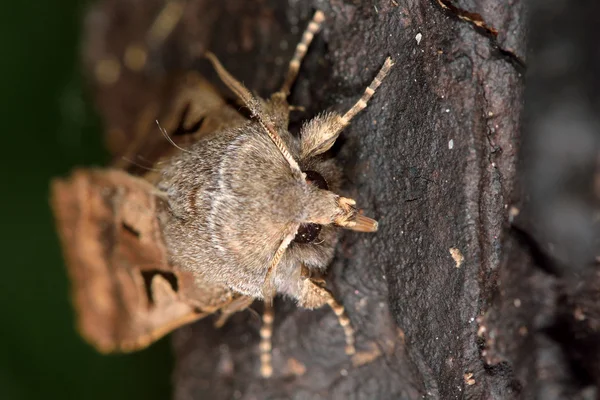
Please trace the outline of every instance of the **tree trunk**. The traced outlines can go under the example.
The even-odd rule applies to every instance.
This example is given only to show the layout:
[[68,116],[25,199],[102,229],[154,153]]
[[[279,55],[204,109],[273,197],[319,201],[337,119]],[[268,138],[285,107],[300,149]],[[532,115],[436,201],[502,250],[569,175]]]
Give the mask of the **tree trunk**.
[[[305,111],[292,113],[291,130],[297,132],[301,122],[327,109],[345,110],[355,102],[389,55],[396,65],[364,111],[346,128],[334,150],[344,169],[347,182],[343,194],[353,198],[381,223],[375,235],[345,233],[329,271],[328,286],[346,309],[357,335],[358,358],[352,362],[344,353],[344,334],[331,310],[303,311],[284,299],[277,299],[273,354],[274,376],[267,380],[259,378],[259,316],[250,312],[237,313],[220,331],[213,328],[210,318],[179,330],[174,339],[177,364],[174,377],[175,399],[354,398],[359,399],[544,398],[593,398],[600,373],[598,350],[598,296],[600,284],[594,259],[598,243],[592,213],[600,195],[600,183],[592,184],[598,161],[597,109],[599,64],[595,39],[581,34],[596,22],[599,12],[567,10],[559,31],[555,30],[557,2],[532,2],[532,49],[536,65],[531,75],[525,129],[521,128],[526,61],[524,1],[421,0],[357,0],[303,1],[194,0],[164,51],[154,61],[156,72],[195,68],[214,79],[214,72],[197,55],[211,49],[234,76],[265,97],[278,88],[297,42],[315,7],[325,12],[327,20],[308,52],[290,100]],[[554,43],[561,38],[567,41],[566,50]],[[570,98],[566,92],[574,83],[577,90]],[[158,7],[160,2],[152,0],[147,8]],[[99,93],[99,105],[108,99]],[[558,87],[555,78],[565,78]]]

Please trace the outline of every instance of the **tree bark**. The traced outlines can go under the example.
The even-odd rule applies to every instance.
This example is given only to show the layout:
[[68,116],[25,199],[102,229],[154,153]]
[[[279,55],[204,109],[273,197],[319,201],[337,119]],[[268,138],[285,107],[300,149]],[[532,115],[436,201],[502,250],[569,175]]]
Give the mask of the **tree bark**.
[[[259,378],[259,316],[250,312],[238,313],[219,331],[207,319],[179,330],[173,339],[177,363],[174,379],[176,399],[228,398],[439,399],[463,398],[512,399],[594,398],[600,374],[598,337],[600,280],[597,272],[599,180],[598,175],[598,51],[589,27],[598,25],[598,5],[568,10],[557,1],[531,2],[531,57],[526,54],[526,4],[520,0],[510,2],[457,0],[362,0],[299,1],[193,0],[168,45],[152,58],[156,74],[193,68],[219,82],[200,54],[211,49],[234,76],[264,97],[278,89],[295,46],[315,8],[323,10],[328,18],[307,54],[290,101],[306,111],[292,114],[291,130],[296,133],[302,121],[328,109],[345,110],[358,99],[388,55],[396,64],[365,110],[348,126],[333,150],[347,176],[344,194],[353,198],[381,223],[376,235],[345,233],[329,271],[328,285],[345,308],[356,331],[359,362],[353,363],[344,353],[344,336],[332,311],[325,309],[310,311],[298,309],[284,299],[277,299],[273,350],[274,377],[268,380]],[[134,114],[145,100],[99,92],[97,99],[106,119],[118,119],[125,109]],[[535,61],[530,69],[525,125],[521,125],[527,57]],[[132,81],[129,91],[152,90],[147,81]],[[147,1],[147,10],[161,8],[159,0]],[[128,103],[119,108],[118,97]]]
[[[264,96],[276,89],[301,31],[316,6],[328,16],[322,32],[310,50],[292,95],[292,103],[306,108],[306,113],[296,114],[291,127],[325,109],[346,109],[362,92],[388,55],[397,63],[365,111],[346,129],[336,150],[347,177],[346,192],[380,220],[380,231],[373,236],[345,234],[330,270],[330,286],[347,311],[357,332],[357,348],[372,359],[355,367],[343,352],[343,334],[331,310],[311,311],[300,310],[280,299],[277,304],[274,340],[274,377],[268,381],[258,378],[258,342],[259,318],[249,313],[238,315],[222,331],[215,331],[207,320],[176,333],[177,368],[175,374],[176,398],[378,398],[518,398],[520,385],[507,362],[487,364],[482,356],[481,317],[489,308],[501,267],[503,235],[514,185],[523,90],[523,56],[513,54],[524,50],[522,6],[489,9],[498,36],[458,17],[463,10],[448,8],[437,2],[348,1],[314,2],[270,2],[235,9],[231,0],[228,14],[215,19],[210,46],[237,77]],[[231,43],[252,43],[246,51],[227,51]],[[511,42],[510,50],[500,47]]]

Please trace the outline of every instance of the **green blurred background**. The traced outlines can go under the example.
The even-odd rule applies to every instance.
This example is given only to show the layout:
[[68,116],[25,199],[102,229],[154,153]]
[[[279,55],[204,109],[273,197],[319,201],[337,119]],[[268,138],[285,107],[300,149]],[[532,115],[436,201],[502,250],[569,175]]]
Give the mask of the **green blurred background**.
[[168,340],[163,340],[148,350],[131,355],[101,356],[82,341],[74,329],[74,319],[69,298],[69,288],[48,202],[49,180],[55,176],[66,175],[75,165],[102,165],[107,158],[103,147],[99,122],[90,105],[81,75],[79,43],[85,3],[81,1],[22,0],[4,2],[0,39],[1,129],[3,133],[2,176],[2,252],[6,257],[2,263],[2,277],[0,281],[0,302],[2,318],[0,332],[0,399],[164,399],[170,397],[170,373],[172,362]]

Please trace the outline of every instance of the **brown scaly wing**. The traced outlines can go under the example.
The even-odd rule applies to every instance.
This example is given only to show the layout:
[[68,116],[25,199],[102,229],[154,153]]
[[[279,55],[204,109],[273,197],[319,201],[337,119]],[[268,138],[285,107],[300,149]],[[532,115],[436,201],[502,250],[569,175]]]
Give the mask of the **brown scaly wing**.
[[164,129],[169,138],[180,148],[185,148],[192,144],[205,135],[230,127],[241,125],[246,122],[245,118],[228,104],[206,80],[196,72],[189,72],[170,79],[164,90],[169,91],[147,107],[136,122],[135,134],[125,150],[116,157],[113,162],[113,167],[123,169],[133,175],[148,175],[147,180],[154,181],[152,174],[147,174],[147,167],[153,166],[158,162],[166,159],[181,150],[167,141],[159,129]]
[[245,123],[246,119],[226,103],[218,92],[198,73],[185,66],[191,58],[197,59],[202,55],[207,38],[196,32],[196,54],[178,50],[179,35],[190,33],[181,27],[186,14],[203,10],[186,10],[190,3],[179,0],[105,0],[94,3],[87,16],[84,61],[97,107],[103,119],[108,147],[114,157],[111,170],[76,170],[69,179],[57,179],[52,184],[52,202],[71,282],[79,329],[85,338],[101,351],[130,351],[144,347],[181,325],[221,310],[218,326],[230,315],[249,306],[252,300],[223,288],[215,288],[197,281],[188,273],[170,265],[158,218],[161,208],[166,206],[152,185],[156,177],[157,162],[166,159],[179,150],[164,138],[157,125],[157,120],[178,146],[186,147],[208,133]]
[[179,270],[170,265],[160,228],[158,217],[163,201],[155,195],[155,188],[145,181],[120,171],[119,170],[76,170],[69,179],[58,179],[52,182],[52,203],[73,288],[73,300],[77,313],[79,330],[84,337],[101,352],[130,351],[143,348],[179,326],[201,318],[225,307],[224,316],[228,315],[230,306],[244,303],[245,299],[223,288],[199,285],[190,274]]

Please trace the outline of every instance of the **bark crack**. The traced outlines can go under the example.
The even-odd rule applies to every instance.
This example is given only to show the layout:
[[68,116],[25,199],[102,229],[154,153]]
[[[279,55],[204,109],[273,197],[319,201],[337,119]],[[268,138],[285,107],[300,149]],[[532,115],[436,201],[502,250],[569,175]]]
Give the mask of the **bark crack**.
[[502,47],[497,40],[498,30],[486,22],[480,14],[470,12],[462,9],[456,6],[449,0],[436,0],[437,4],[448,14],[453,16],[469,24],[475,28],[475,30],[483,35],[489,40],[492,47],[500,57],[510,63],[517,72],[522,75],[525,73],[527,67],[525,62],[513,52]]

